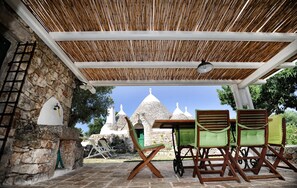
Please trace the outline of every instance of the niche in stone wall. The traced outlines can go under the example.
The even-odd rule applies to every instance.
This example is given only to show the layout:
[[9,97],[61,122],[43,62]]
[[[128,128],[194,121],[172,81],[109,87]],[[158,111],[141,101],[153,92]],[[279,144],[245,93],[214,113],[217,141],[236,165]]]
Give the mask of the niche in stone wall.
[[37,124],[40,125],[63,125],[63,111],[62,107],[60,103],[55,97],[51,97],[43,106],[41,110],[40,114],[38,118]]

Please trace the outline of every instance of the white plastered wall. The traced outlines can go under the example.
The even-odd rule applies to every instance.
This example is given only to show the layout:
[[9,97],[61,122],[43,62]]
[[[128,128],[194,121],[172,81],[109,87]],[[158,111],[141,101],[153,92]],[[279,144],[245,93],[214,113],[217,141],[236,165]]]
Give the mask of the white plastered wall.
[[45,102],[41,110],[40,114],[38,118],[37,124],[40,125],[63,125],[63,109],[60,103],[55,97],[51,97],[47,102]]

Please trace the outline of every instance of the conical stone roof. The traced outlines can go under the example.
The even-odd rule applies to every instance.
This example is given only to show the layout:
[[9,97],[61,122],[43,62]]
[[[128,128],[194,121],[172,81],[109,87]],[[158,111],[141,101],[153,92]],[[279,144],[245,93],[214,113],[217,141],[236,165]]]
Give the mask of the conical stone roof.
[[144,126],[148,126],[152,127],[153,124],[156,119],[169,119],[169,118],[171,114],[167,108],[152,94],[152,90],[150,88],[149,94],[148,96],[144,98],[144,99],[137,108],[130,118],[133,124],[136,124],[139,118],[141,119]]
[[188,117],[180,110],[179,105],[180,104],[176,103],[176,108],[173,113],[171,118],[169,119],[188,119]]
[[128,130],[128,128],[125,118],[126,114],[123,109],[123,105],[121,103],[120,107],[120,111],[117,113],[116,118],[117,119],[116,123],[118,130],[119,131],[124,130]]
[[189,119],[194,119],[192,115],[188,112],[187,107],[185,107],[185,112],[184,113],[187,117]]

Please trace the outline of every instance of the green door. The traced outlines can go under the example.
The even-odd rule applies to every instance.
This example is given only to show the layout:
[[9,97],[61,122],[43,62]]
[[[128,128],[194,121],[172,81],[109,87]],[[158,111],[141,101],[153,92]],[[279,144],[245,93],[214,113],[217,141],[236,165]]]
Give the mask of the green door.
[[136,129],[138,140],[139,145],[142,147],[144,147],[144,130],[142,129]]
[[144,147],[144,133],[141,133],[139,139],[138,137],[138,141],[141,147]]

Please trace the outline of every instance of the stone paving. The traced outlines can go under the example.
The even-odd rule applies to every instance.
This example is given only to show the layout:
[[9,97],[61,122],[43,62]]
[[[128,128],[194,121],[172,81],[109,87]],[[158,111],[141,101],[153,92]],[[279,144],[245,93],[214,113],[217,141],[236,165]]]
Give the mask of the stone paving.
[[175,187],[173,188],[184,187],[182,188],[191,187],[196,187],[200,186],[205,187],[297,187],[297,174],[291,170],[279,169],[279,172],[285,177],[285,181],[277,179],[256,180],[252,180],[251,183],[245,182],[242,178],[240,183],[233,181],[204,183],[204,185],[200,184],[197,178],[192,178],[192,169],[185,169],[184,177],[179,177],[173,172],[172,163],[170,160],[164,161],[153,161],[154,165],[160,170],[164,178],[157,178],[150,172],[148,168],[143,169],[133,180],[128,181],[127,178],[129,173],[138,162],[125,159],[87,159],[83,167],[79,169],[51,179],[46,181],[24,186],[1,186],[5,188],[26,188],[30,187],[37,188],[91,188],[118,187],[135,188],[139,187],[162,188]]

